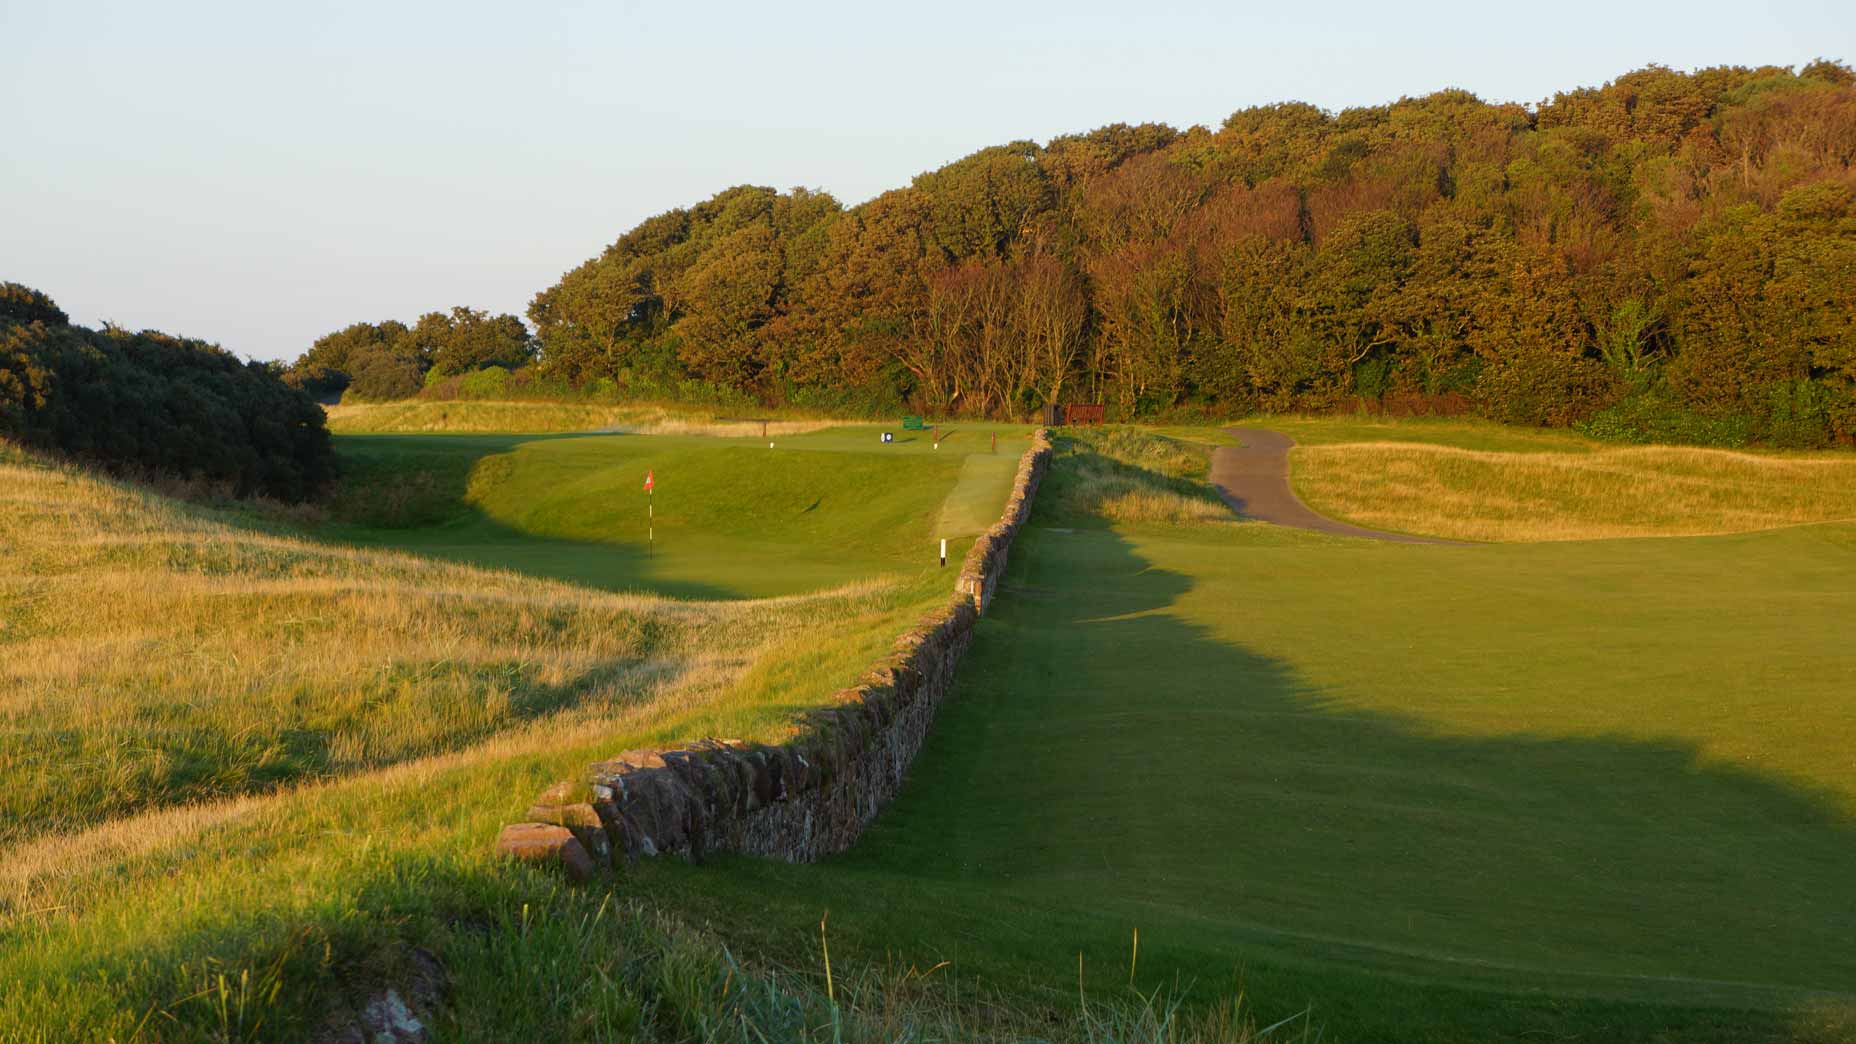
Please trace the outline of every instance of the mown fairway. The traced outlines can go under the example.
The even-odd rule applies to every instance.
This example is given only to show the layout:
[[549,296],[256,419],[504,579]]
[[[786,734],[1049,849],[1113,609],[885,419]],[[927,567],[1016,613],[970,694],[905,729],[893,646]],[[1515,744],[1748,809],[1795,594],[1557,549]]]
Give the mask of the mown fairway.
[[1844,1040],[1856,1034],[1856,699],[1856,644],[1856,526],[1835,524],[1725,537],[1451,547],[1379,544],[1243,524],[1109,526],[1062,510],[1070,458],[1046,487],[1037,524],[1014,551],[1012,573],[904,796],[855,851],[818,869],[737,860],[706,869],[653,866],[640,872],[652,891],[788,938],[829,908],[835,953],[957,960],[960,971],[1074,997],[1079,951],[1093,990],[1128,982],[1132,931],[1141,932],[1137,986],[1186,981],[1213,992],[1240,976],[1269,1017],[1309,1004],[1334,1040]]
[[[874,425],[775,437],[771,440],[690,436],[348,435],[337,439],[353,501],[339,506],[329,536],[612,589],[646,589],[683,598],[761,597],[827,588],[882,572],[934,564],[938,540],[947,537],[956,556],[996,517],[1024,442],[1022,426],[961,426],[936,450],[927,432],[897,432],[897,442],[884,446]],[[655,541],[650,543],[644,478],[648,469],[655,474]]]

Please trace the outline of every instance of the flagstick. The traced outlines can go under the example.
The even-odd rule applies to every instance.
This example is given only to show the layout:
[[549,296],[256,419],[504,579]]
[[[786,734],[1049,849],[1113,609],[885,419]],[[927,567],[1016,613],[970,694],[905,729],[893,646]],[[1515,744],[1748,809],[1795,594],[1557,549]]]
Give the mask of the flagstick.
[[648,551],[654,550],[654,488],[647,491],[648,503]]

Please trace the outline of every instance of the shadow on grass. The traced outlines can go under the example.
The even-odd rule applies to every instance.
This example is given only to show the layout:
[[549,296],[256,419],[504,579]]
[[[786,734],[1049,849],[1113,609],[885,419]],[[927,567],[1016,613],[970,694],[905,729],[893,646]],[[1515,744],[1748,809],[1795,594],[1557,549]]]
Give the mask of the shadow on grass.
[[562,433],[521,435],[382,435],[344,436],[336,442],[344,474],[331,506],[335,520],[316,535],[327,539],[409,552],[482,567],[507,570],[612,591],[641,590],[681,599],[719,600],[752,597],[750,593],[664,572],[649,550],[635,545],[538,536],[506,525],[470,503],[467,496],[472,472],[487,458],[503,456],[533,442],[599,437],[624,438],[623,434]]
[[[1227,990],[1238,971],[1266,1021],[1315,1003],[1316,1020],[1341,1040],[1846,1040],[1856,1033],[1856,825],[1831,799],[1762,773],[1705,761],[1693,744],[1621,738],[1447,735],[1413,718],[1340,705],[1307,686],[1288,665],[1230,642],[1169,610],[1195,581],[1150,564],[1117,532],[1034,527],[1015,548],[1009,575],[902,795],[853,852],[808,868],[730,858],[719,868],[639,867],[633,885],[728,924],[730,932],[776,951],[811,932],[829,908],[834,954],[899,955],[1051,998],[1075,997],[1080,959],[1091,989],[1191,982],[1202,998]],[[1131,931],[1139,929],[1138,971],[1130,968]]]

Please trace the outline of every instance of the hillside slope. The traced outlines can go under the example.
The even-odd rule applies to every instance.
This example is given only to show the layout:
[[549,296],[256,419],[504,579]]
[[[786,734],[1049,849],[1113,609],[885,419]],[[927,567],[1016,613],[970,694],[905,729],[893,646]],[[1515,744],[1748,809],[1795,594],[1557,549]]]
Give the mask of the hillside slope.
[[705,604],[599,591],[518,575],[306,540],[271,522],[207,511],[5,449],[0,452],[0,756],[0,982],[0,1040],[149,1039],[209,1039],[222,1014],[197,998],[225,975],[287,975],[287,991],[239,1001],[265,1010],[272,1030],[229,1039],[271,1039],[305,1033],[319,1011],[419,945],[443,950],[461,909],[478,921],[550,892],[546,878],[491,862],[487,843],[541,785],[617,750],[713,735],[771,739],[784,734],[793,713],[853,679],[926,606],[945,598],[952,579],[935,571],[879,577],[810,596]]

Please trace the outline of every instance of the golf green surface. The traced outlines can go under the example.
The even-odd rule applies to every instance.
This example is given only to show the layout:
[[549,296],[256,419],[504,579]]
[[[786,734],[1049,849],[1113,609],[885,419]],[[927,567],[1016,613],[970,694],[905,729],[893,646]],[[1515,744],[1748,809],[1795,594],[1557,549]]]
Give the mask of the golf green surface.
[[[938,448],[926,432],[895,432],[895,442],[882,444],[880,426],[850,426],[772,440],[623,435],[347,435],[336,438],[349,487],[370,510],[388,502],[400,505],[393,518],[364,516],[330,524],[327,535],[365,545],[386,547],[613,589],[638,589],[687,598],[752,598],[795,593],[853,583],[879,573],[934,565],[942,538],[947,538],[951,570],[975,537],[998,518],[1029,431],[1025,426],[966,425],[942,431]],[[656,479],[652,496],[642,488],[647,471]]]
[[703,914],[801,962],[827,910],[833,959],[903,960],[1074,1005],[1080,961],[1090,991],[1181,986],[1209,998],[1239,981],[1265,1021],[1311,1007],[1326,1040],[1848,1040],[1856,1035],[1856,616],[1856,526],[1826,525],[1726,537],[1460,547],[1385,544],[1242,523],[1108,528],[1040,510],[1014,549],[1009,574],[902,795],[852,852],[809,867],[734,858],[699,866],[639,864],[621,886]]

